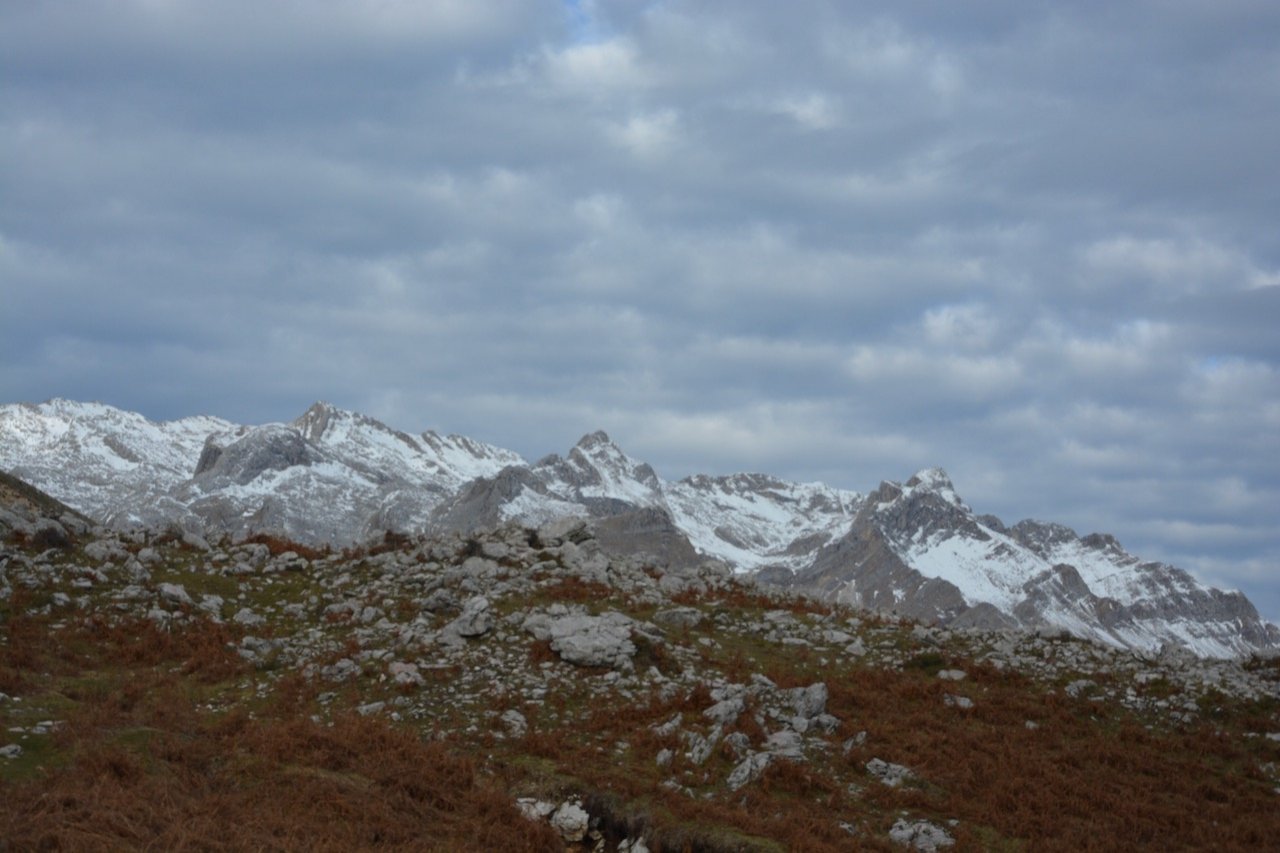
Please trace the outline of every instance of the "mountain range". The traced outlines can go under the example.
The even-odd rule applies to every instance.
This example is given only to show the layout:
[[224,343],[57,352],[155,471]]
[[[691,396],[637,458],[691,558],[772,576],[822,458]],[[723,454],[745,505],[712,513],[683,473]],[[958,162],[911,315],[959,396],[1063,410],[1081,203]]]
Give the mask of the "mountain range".
[[588,433],[564,456],[553,454],[531,463],[517,453],[457,435],[403,433],[365,415],[317,402],[294,421],[249,427],[206,415],[159,423],[103,404],[56,400],[0,406],[0,467],[109,527],[178,527],[188,536],[242,538],[265,531],[310,545],[349,545],[392,532],[474,532],[514,522],[534,526],[567,516],[591,518],[599,540],[614,551],[679,566],[718,559],[764,583],[832,600],[950,626],[1064,632],[1122,647],[1154,651],[1171,644],[1208,657],[1233,657],[1280,648],[1280,628],[1264,621],[1244,595],[1210,588],[1179,568],[1136,558],[1106,533],[1081,536],[1063,525],[1027,520],[1008,526],[993,516],[974,513],[941,468],[924,469],[902,483],[885,481],[866,495],[817,483],[792,483],[765,474],[697,475],[666,482],[647,464],[631,458],[603,432]]

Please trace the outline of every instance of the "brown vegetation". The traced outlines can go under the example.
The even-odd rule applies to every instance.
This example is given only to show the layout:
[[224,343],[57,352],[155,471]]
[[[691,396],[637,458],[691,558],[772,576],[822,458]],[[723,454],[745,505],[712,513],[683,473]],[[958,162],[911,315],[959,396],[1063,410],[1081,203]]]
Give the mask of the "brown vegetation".
[[412,732],[377,719],[342,713],[326,725],[299,713],[306,696],[298,678],[281,685],[277,700],[250,712],[242,703],[216,712],[219,682],[244,673],[243,663],[227,649],[225,628],[201,621],[169,633],[141,623],[112,627],[94,619],[45,633],[43,648],[34,648],[32,624],[9,622],[7,641],[0,649],[6,670],[37,667],[73,708],[54,738],[65,759],[24,781],[4,783],[0,809],[0,835],[11,849],[319,850],[392,849],[451,850],[557,850],[557,836],[547,827],[523,820],[507,792],[478,771],[475,760],[444,744],[425,742]]

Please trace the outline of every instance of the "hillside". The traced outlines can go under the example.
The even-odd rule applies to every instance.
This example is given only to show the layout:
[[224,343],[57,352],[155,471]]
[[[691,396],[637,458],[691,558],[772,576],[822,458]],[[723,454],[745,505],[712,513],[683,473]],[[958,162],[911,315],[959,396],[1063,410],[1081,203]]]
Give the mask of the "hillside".
[[0,522],[0,831],[13,849],[347,849],[370,847],[458,850],[1012,850],[1262,849],[1280,833],[1280,674],[1275,659],[1212,662],[1176,652],[1148,656],[1045,631],[937,628],[756,587],[715,561],[668,568],[605,548],[591,523],[574,519],[435,536],[389,536],[375,546],[319,550],[264,536],[238,544],[87,527],[56,546],[35,545],[21,528],[50,518],[9,509]]

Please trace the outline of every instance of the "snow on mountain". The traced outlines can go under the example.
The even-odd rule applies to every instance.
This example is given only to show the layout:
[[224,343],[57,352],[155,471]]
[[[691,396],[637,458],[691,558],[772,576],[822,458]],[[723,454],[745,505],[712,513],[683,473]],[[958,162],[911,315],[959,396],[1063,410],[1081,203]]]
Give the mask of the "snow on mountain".
[[993,516],[976,517],[940,469],[926,469],[901,485],[887,481],[868,498],[848,535],[818,557],[813,567],[797,575],[796,586],[821,588],[834,598],[960,624],[1011,624],[1056,628],[1116,645],[1154,650],[1167,643],[1181,644],[1204,656],[1227,657],[1280,645],[1280,628],[1263,622],[1244,595],[1208,588],[1183,571],[1160,563],[1144,563],[1126,552],[1113,537],[1096,534],[1082,538],[1064,526],[1025,521],[1008,530]]
[[191,477],[208,434],[233,430],[234,425],[220,418],[200,416],[165,422],[153,422],[136,413],[123,411],[103,404],[54,399],[41,404],[0,404],[0,462],[7,470],[92,517],[103,518],[128,501],[161,492]]
[[810,564],[819,548],[846,532],[863,497],[859,493],[835,489],[820,483],[792,483],[762,474],[740,474],[715,477],[697,474],[666,486],[666,498],[676,525],[685,532],[693,546],[706,555],[721,559],[746,571],[776,564],[796,570]]
[[409,529],[424,526],[433,508],[475,477],[489,475],[523,460],[515,453],[461,437],[425,433],[418,439],[365,416],[318,402],[292,423],[244,427],[216,418],[198,417],[159,424],[106,405],[54,400],[38,406],[23,404],[0,407],[0,463],[70,504],[114,526],[181,524],[196,531],[203,529],[242,535],[261,530],[280,532],[308,542],[352,542],[383,529]]
[[589,505],[593,502],[618,502],[638,507],[666,507],[666,502],[661,481],[651,467],[628,456],[601,430],[583,437],[565,458],[553,454],[538,461],[532,469],[545,483],[549,492],[562,499]]
[[532,465],[512,464],[496,473],[480,477],[468,484],[435,512],[432,524],[434,528],[470,530],[510,521],[536,525],[557,518],[571,516],[605,518],[643,509],[667,510],[662,482],[649,465],[632,459],[603,432],[599,431],[584,436],[564,457],[552,453]]

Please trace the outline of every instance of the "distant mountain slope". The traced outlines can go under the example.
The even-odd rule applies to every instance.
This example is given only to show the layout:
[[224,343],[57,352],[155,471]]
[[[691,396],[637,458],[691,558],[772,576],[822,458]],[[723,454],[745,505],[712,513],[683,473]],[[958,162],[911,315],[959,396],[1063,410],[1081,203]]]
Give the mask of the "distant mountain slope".
[[56,399],[38,405],[18,404],[0,406],[0,466],[92,517],[105,520],[122,507],[145,502],[189,478],[209,434],[232,431],[236,425],[219,418],[200,416],[162,423],[152,422],[140,415],[101,404]]
[[1097,534],[1081,538],[1064,526],[1024,520],[1010,529],[991,516],[975,517],[941,469],[926,469],[903,484],[885,482],[865,500],[848,533],[820,553],[812,565],[789,580],[794,587],[816,590],[837,600],[961,626],[1055,628],[1120,646],[1153,649],[1165,644],[1182,645],[1204,656],[1228,657],[1280,646],[1280,628],[1262,621],[1253,605],[1239,592],[1223,592],[1199,583],[1187,572],[1162,563],[1144,562],[1126,552],[1113,537]]
[[257,532],[277,532],[305,543],[351,544],[386,531],[478,531],[513,521],[535,526],[567,515],[594,519],[601,539],[617,549],[676,564],[717,558],[764,581],[866,607],[959,626],[1061,629],[1121,646],[1150,649],[1173,642],[1208,656],[1231,656],[1280,646],[1280,629],[1263,622],[1243,594],[1212,589],[1176,567],[1139,560],[1106,534],[1081,537],[1064,526],[1027,520],[1007,528],[998,518],[974,515],[941,469],[925,469],[903,484],[887,481],[866,496],[816,483],[794,484],[763,474],[697,475],[665,483],[648,464],[631,458],[602,431],[585,435],[565,456],[551,455],[531,464],[513,452],[456,435],[402,433],[370,417],[318,402],[291,423],[241,426],[209,416],[159,423],[103,405],[58,401],[0,406],[0,465],[113,527],[179,525],[192,534],[242,537]]

